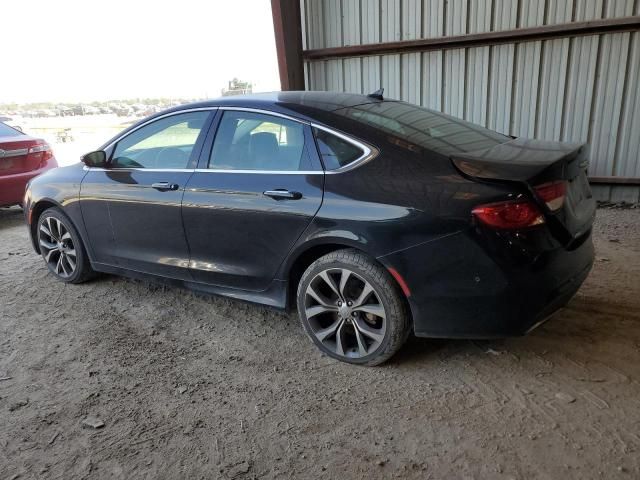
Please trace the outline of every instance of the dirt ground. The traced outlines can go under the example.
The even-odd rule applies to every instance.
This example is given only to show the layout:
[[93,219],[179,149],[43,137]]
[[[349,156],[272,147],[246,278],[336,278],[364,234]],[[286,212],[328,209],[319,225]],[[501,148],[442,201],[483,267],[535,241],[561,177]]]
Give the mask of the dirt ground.
[[[548,479],[571,478],[640,478],[640,209],[599,209],[595,236],[598,259],[589,279],[567,308],[527,337],[496,341],[454,341],[411,339],[400,354],[382,368],[362,368],[341,364],[321,355],[304,335],[297,319],[265,308],[109,276],[76,287],[55,282],[29,244],[19,209],[0,209],[0,478],[433,478]],[[88,419],[105,423],[97,430],[82,423]]]

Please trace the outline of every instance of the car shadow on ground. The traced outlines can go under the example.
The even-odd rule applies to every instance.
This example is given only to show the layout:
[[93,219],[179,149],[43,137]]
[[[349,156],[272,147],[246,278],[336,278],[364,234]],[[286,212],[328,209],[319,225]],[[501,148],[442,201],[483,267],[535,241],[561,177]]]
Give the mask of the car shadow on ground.
[[411,336],[405,345],[392,359],[389,363],[399,367],[436,361],[444,361],[455,356],[464,357],[468,362],[481,358],[505,356],[510,357],[517,362],[525,358],[549,355],[562,357],[566,360],[580,362],[607,362],[603,357],[608,357],[617,349],[628,351],[629,346],[636,345],[634,357],[640,362],[640,309],[630,303],[617,301],[603,296],[580,293],[565,306],[549,317],[547,321],[534,330],[523,336],[491,339],[440,339],[422,338]]

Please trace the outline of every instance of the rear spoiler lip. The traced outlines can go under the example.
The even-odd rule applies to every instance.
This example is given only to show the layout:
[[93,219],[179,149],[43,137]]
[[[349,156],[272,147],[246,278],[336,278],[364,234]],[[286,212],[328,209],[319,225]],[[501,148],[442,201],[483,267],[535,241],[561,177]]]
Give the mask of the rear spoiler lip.
[[[538,177],[546,170],[563,160],[567,163],[585,151],[587,144],[581,144],[535,140],[517,138],[511,141],[483,150],[451,154],[450,158],[455,167],[466,177],[489,181],[526,183]],[[585,170],[588,166],[588,155],[584,155],[578,167]]]

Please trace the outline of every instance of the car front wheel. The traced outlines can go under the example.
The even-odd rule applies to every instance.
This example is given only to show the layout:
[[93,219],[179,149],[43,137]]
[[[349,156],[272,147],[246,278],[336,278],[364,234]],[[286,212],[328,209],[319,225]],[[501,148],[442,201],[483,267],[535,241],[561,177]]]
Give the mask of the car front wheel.
[[44,211],[38,220],[37,229],[37,238],[41,254],[50,272],[58,279],[67,283],[80,283],[90,278],[93,273],[81,239],[77,231],[68,217],[57,208],[53,207]]
[[388,271],[372,259],[359,251],[350,249],[332,252],[318,259],[307,268],[299,282],[297,298],[298,310],[305,331],[318,348],[329,356],[345,362],[370,366],[381,364],[393,356],[404,343],[410,331],[410,323],[404,298]]

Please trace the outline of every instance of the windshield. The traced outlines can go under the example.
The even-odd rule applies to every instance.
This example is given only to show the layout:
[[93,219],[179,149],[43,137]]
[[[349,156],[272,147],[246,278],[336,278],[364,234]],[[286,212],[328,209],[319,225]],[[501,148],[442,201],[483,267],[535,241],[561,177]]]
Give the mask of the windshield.
[[408,142],[444,155],[449,155],[454,153],[475,151],[487,149],[512,140],[510,137],[501,134],[445,114],[406,103],[393,101],[370,103],[342,109],[335,112],[358,122],[375,127]]
[[19,131],[1,122],[0,123],[0,136],[16,136],[21,135],[23,134]]

